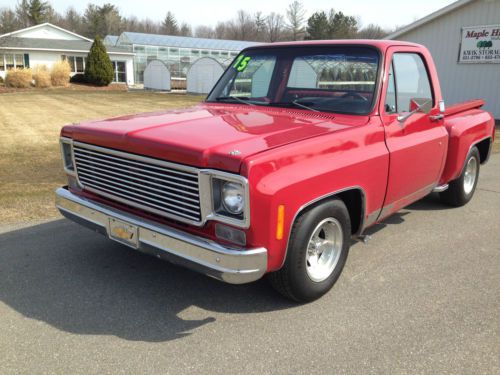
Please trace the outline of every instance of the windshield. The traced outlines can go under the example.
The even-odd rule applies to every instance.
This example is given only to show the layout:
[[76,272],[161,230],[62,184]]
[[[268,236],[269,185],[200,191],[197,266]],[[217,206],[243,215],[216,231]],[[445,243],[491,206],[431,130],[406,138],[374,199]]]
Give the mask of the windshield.
[[233,62],[223,75],[207,98],[207,102],[218,102],[268,106],[293,107],[315,111],[321,111],[351,114],[367,114],[371,109],[375,94],[379,55],[376,50],[368,47],[336,46],[303,47],[263,48],[243,51]]

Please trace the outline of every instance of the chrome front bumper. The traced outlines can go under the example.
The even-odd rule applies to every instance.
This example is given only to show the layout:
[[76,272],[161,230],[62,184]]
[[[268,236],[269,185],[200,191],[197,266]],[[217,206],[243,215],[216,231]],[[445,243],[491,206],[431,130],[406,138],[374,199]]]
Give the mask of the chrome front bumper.
[[263,276],[267,267],[267,250],[263,248],[244,249],[222,245],[207,239],[197,236],[157,223],[75,195],[65,188],[58,188],[56,192],[56,206],[65,217],[109,237],[109,221],[115,219],[137,227],[137,250],[189,268],[228,283],[239,284],[255,281]]

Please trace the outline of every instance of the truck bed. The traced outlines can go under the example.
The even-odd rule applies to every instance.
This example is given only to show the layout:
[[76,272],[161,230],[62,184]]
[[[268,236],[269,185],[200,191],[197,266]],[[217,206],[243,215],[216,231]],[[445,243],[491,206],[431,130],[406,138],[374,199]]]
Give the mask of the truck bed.
[[454,104],[446,107],[445,114],[445,116],[450,116],[459,113],[464,112],[471,109],[476,109],[482,107],[485,103],[485,101],[481,99],[472,99],[474,100],[470,100],[463,102]]

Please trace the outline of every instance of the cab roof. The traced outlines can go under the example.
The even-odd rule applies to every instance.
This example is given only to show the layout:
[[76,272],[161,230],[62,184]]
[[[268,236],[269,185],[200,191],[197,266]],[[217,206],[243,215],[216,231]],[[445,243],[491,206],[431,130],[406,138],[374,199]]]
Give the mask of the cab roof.
[[419,44],[404,41],[392,40],[357,39],[339,39],[337,40],[315,40],[305,41],[283,42],[278,42],[258,45],[256,46],[248,47],[249,49],[270,48],[276,47],[297,46],[314,46],[337,45],[349,45],[372,46],[377,48],[382,51],[384,51],[388,48],[394,46],[400,46],[423,47]]

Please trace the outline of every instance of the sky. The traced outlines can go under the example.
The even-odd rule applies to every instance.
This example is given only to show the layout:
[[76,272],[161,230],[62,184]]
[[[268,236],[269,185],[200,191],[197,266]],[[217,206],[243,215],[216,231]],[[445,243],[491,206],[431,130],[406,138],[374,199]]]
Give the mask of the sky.
[[[253,0],[244,2],[231,0],[178,0],[174,1],[144,0],[99,0],[74,2],[65,0],[47,0],[59,13],[64,13],[67,8],[72,6],[82,13],[88,2],[101,5],[105,3],[112,3],[118,7],[122,15],[127,16],[135,15],[138,19],[149,18],[156,21],[162,20],[167,11],[173,12],[179,22],[187,22],[193,26],[204,25],[214,26],[218,21],[223,21],[233,18],[239,9],[243,9],[253,14],[258,11],[265,13],[275,12],[285,14],[288,4],[293,0]],[[306,10],[306,17],[319,10],[327,10],[331,8],[349,15],[358,16],[363,26],[372,23],[378,24],[384,28],[390,29],[408,24],[454,2],[454,0],[421,0],[417,2],[401,0],[352,0],[348,1],[322,0],[301,0]],[[0,0],[0,8],[12,6],[16,0]]]

